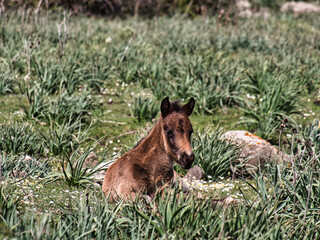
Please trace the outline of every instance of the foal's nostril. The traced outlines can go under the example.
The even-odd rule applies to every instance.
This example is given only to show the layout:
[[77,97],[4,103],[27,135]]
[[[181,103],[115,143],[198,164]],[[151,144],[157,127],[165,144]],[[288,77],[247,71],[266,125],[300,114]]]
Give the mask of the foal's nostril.
[[188,155],[189,154],[184,153],[183,155],[183,159],[190,161],[193,161],[194,159],[194,154],[192,153]]
[[184,160],[184,166],[182,166],[186,169],[189,169],[191,167],[194,160],[194,154],[192,153],[188,155],[189,154],[184,153],[182,156],[183,162]]

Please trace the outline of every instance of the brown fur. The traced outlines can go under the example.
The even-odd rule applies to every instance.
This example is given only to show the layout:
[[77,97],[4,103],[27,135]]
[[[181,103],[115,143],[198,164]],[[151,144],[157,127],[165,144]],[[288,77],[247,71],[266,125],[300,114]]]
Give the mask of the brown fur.
[[195,102],[193,98],[184,106],[180,106],[178,102],[170,103],[168,96],[161,102],[161,116],[148,135],[133,149],[125,154],[109,167],[106,173],[102,189],[106,196],[110,195],[111,200],[115,200],[119,197],[130,198],[134,198],[136,194],[143,193],[153,197],[157,188],[166,184],[173,180],[175,174],[173,168],[174,162],[176,162],[184,168],[190,168],[192,164],[194,157],[192,152],[190,139],[192,131],[192,126],[188,117],[192,113]]

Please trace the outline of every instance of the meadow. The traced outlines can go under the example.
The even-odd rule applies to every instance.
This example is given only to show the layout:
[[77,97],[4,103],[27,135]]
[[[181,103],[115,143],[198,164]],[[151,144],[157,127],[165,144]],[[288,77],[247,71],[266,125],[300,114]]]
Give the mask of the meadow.
[[[319,239],[320,215],[320,124],[316,117],[320,114],[319,67],[320,41],[320,20],[318,15],[298,16],[288,14],[272,13],[268,18],[260,17],[244,19],[224,15],[192,18],[182,15],[149,19],[131,18],[110,20],[106,18],[72,14],[67,11],[35,11],[19,9],[5,12],[1,14],[0,55],[0,149],[1,171],[0,202],[0,239],[260,239]],[[94,151],[99,162],[111,163],[122,154],[132,148],[141,137],[145,136],[159,116],[159,104],[165,96],[185,102],[192,96],[196,99],[195,111],[191,117],[195,132],[192,138],[196,164],[204,169],[206,178],[194,184],[195,194],[182,193],[179,189],[168,190],[164,195],[159,194],[151,201],[143,197],[131,202],[110,203],[104,198],[100,186],[93,180],[98,168],[83,167],[85,159]],[[248,130],[269,141],[291,156],[290,166],[268,165],[248,179],[233,174],[241,165],[238,161],[239,148],[219,138],[223,132],[235,129]],[[214,204],[213,199],[229,196],[239,200],[234,204],[223,206]],[[203,200],[197,197],[196,191],[202,192]],[[176,166],[176,170],[182,175],[186,172]]]

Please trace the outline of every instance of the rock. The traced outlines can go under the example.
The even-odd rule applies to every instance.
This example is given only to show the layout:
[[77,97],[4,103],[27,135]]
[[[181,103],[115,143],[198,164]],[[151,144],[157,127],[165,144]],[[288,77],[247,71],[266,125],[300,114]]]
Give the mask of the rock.
[[317,5],[316,4],[299,1],[300,2],[287,2],[283,4],[282,5],[280,10],[282,11],[280,12],[292,12],[298,14],[303,14],[315,12],[320,12],[320,7]]
[[183,178],[189,181],[195,180],[199,180],[203,178],[204,172],[201,167],[197,166],[194,166],[190,169],[189,169],[185,177]]
[[98,164],[98,160],[96,155],[92,152],[91,151],[85,160],[82,167],[83,169],[88,168],[93,168],[97,166]]
[[238,15],[241,17],[251,17],[253,14],[251,10],[251,5],[249,1],[243,0],[240,0],[236,1],[236,7],[238,11]]
[[26,155],[24,159],[24,161],[32,161],[32,158],[28,155]]
[[239,0],[237,1],[236,2],[236,7],[239,8],[237,9],[241,11],[250,9],[251,7],[251,5],[249,1],[243,0]]
[[[95,166],[95,170],[96,168],[98,171],[91,177],[95,180],[93,181],[102,185],[105,175],[107,168],[114,162],[103,162]],[[102,169],[100,170],[98,169]]]
[[260,17],[261,18],[266,19],[272,16],[271,15],[271,14],[269,9],[267,8],[260,8],[258,12],[256,12],[254,16],[256,17]]
[[[97,156],[92,152],[87,156],[87,157],[84,162],[82,168],[84,170],[86,169],[87,172],[89,172],[92,170],[97,170],[97,172],[91,176],[94,182],[103,184],[101,183],[103,182],[106,170],[112,163],[108,162],[103,162],[99,164]],[[76,166],[77,162],[74,164],[74,168]]]
[[237,130],[235,131],[229,131],[223,134],[222,138],[232,142],[240,147],[240,162],[243,163],[245,171],[250,173],[257,171],[259,167],[263,167],[267,162],[275,162],[279,164],[283,162],[290,162],[290,156],[280,151],[275,147],[273,146],[267,141],[247,131]]
[[230,196],[228,196],[222,200],[223,204],[228,205],[238,203],[238,201]]
[[191,185],[189,184],[195,180],[201,180],[199,179],[203,178],[204,172],[201,167],[197,166],[194,166],[190,169],[189,169],[185,177],[181,178],[175,171],[174,173],[174,177],[172,182],[173,186],[178,185],[181,190],[185,192],[189,192],[192,191]]
[[99,183],[101,186],[103,183],[106,171],[101,171],[97,172],[97,173],[93,175],[94,182]]
[[251,10],[249,9],[241,11],[238,13],[239,17],[248,18],[253,16],[253,14]]

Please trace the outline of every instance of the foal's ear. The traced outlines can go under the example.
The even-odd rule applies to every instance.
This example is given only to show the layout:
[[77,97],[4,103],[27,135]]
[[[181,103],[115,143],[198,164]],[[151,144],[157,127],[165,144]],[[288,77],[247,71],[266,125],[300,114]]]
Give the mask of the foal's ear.
[[170,113],[171,113],[172,110],[171,105],[169,99],[169,97],[165,97],[162,101],[161,106],[161,113],[163,118],[164,118]]
[[188,103],[187,103],[183,106],[182,107],[183,110],[186,115],[189,116],[192,114],[195,104],[195,100],[192,96],[191,98]]

